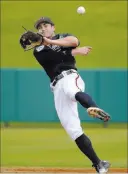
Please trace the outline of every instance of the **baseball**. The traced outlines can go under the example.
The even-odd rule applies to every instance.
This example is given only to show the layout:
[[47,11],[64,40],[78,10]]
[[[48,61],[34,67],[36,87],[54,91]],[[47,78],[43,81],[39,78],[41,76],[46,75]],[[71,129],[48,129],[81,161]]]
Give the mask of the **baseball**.
[[80,14],[84,14],[85,12],[85,8],[82,6],[81,6],[77,8],[77,13]]

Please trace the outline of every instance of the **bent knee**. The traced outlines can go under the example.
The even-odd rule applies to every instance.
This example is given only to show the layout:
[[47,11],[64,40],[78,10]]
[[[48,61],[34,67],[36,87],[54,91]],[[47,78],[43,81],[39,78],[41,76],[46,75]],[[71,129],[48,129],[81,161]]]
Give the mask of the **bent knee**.
[[73,129],[69,128],[70,129],[66,129],[66,131],[71,138],[71,139],[75,141],[75,140],[83,134],[83,132],[82,128],[77,129]]

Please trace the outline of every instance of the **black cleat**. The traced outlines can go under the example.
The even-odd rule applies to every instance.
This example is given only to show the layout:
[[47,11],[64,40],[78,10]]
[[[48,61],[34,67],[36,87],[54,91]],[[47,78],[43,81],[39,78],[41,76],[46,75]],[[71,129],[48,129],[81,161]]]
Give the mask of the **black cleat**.
[[96,164],[93,164],[93,168],[94,166],[96,170],[99,174],[106,174],[108,172],[110,165],[111,164],[107,161],[100,161],[99,164],[95,165]]
[[105,122],[109,121],[110,119],[110,115],[101,109],[96,107],[89,107],[87,110],[88,114],[93,117],[103,120]]

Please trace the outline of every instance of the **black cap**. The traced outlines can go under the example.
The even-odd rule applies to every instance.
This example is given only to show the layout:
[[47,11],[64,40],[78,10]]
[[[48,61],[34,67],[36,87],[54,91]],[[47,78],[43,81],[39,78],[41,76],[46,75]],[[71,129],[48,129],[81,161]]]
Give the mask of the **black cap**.
[[41,18],[37,20],[34,26],[37,30],[39,25],[39,24],[43,23],[47,23],[53,25],[55,24],[51,21],[51,19],[47,17],[41,17]]

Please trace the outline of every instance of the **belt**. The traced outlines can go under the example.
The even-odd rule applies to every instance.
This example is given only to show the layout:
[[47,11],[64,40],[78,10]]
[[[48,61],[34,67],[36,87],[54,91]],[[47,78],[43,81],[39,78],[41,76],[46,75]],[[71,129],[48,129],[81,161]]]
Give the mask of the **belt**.
[[73,73],[77,73],[76,70],[69,70],[62,72],[62,73],[55,77],[53,81],[52,86],[55,86],[58,81],[64,77],[66,76],[64,75],[69,75]]

